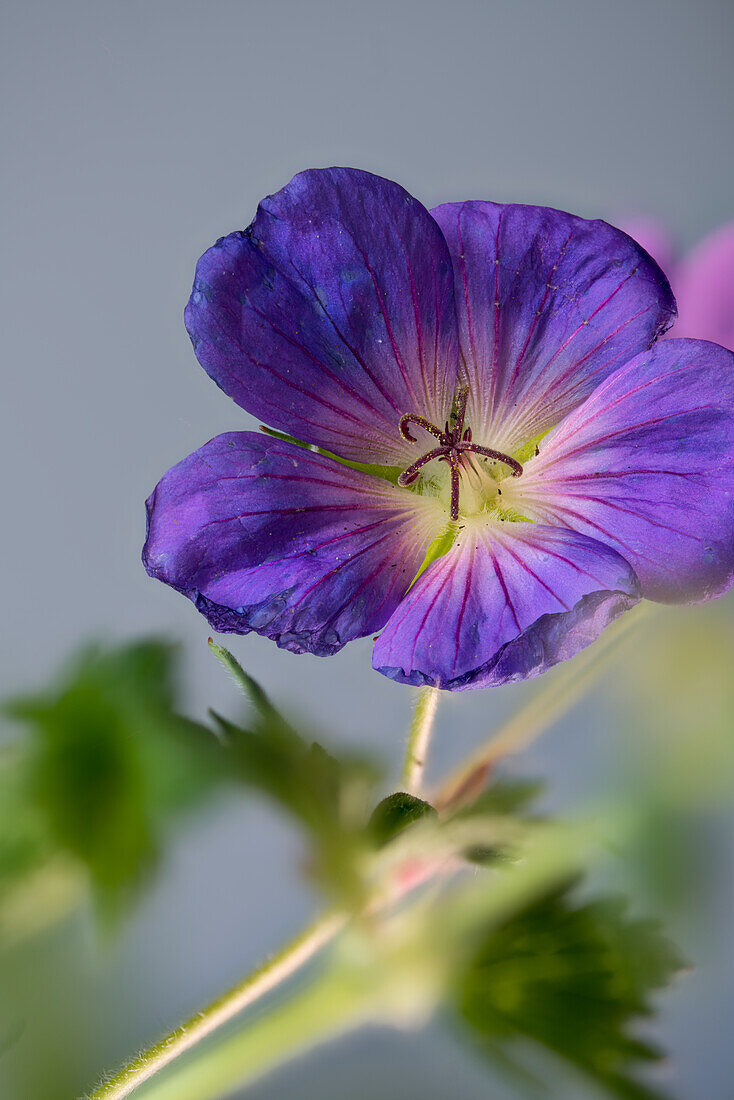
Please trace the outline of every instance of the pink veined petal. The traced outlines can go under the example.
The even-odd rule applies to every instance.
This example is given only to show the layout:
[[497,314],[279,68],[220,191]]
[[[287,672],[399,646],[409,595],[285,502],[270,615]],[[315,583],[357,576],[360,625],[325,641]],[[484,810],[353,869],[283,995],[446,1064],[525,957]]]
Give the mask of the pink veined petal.
[[646,348],[672,323],[676,307],[668,282],[653,260],[626,234],[601,221],[590,221],[549,208],[469,202],[443,205],[432,211],[448,242],[453,257],[463,370],[472,388],[466,418],[477,441],[509,453],[553,426],[584,400],[601,381],[638,352]]
[[605,626],[639,600],[639,585],[632,569],[619,554],[591,538],[568,530],[530,523],[502,523],[478,517],[466,522],[451,550],[428,567],[387,622],[374,648],[373,667],[389,677],[403,683],[435,686],[451,690],[465,690],[531,677],[570,657],[594,640]]
[[217,437],[167,472],[148,501],[149,529],[143,557],[148,572],[189,597],[217,631],[246,634],[253,630],[296,652],[333,654],[348,641],[379,629],[400,603],[444,517],[435,503],[303,448],[250,433],[231,433]]
[[397,184],[366,172],[342,168],[302,171],[284,189],[262,201],[251,227],[223,238],[200,258],[185,320],[198,360],[217,384],[246,410],[272,426],[352,460],[389,465],[407,465],[416,457],[397,429],[402,415],[413,411],[441,425],[450,413],[457,375],[458,345],[451,262],[444,238],[426,209]]
[[707,341],[669,339],[642,354],[612,376],[540,444],[540,456],[527,462],[522,477],[507,490],[517,508],[543,523],[561,523],[604,542],[618,550],[636,570],[645,597],[664,602],[695,602],[723,594],[734,582],[734,354]]

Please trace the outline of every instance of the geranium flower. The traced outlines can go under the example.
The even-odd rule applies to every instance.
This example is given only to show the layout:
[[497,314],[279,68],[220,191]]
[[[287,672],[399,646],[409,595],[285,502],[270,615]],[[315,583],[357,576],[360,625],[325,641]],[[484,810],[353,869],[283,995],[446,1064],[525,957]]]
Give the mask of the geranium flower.
[[655,220],[647,218],[634,218],[624,225],[624,229],[640,243],[656,260],[667,274],[675,293],[678,307],[678,316],[672,333],[676,336],[711,340],[734,350],[734,222],[730,222],[711,233],[687,254],[680,258],[676,257],[671,237],[663,225]]
[[648,254],[620,230],[551,209],[477,202],[443,205],[430,213],[395,183],[357,170],[330,169],[302,173],[262,203],[250,228],[223,238],[200,259],[185,321],[200,363],[226,394],[277,432],[236,432],[217,437],[166,473],[148,501],[149,529],[143,557],[149,573],[188,596],[216,630],[261,634],[298,653],[333,654],[350,640],[378,632],[373,667],[399,682],[462,690],[532,676],[579,651],[642,596],[661,601],[702,601],[728,590],[734,575],[734,355],[713,344],[686,340],[654,342],[674,318],[675,304],[667,280]]

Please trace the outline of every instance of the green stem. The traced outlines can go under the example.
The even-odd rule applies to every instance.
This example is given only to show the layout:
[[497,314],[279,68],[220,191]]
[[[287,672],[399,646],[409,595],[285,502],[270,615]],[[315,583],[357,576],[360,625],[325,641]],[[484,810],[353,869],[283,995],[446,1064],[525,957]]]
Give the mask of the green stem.
[[248,1086],[273,1068],[312,1048],[355,1029],[375,1016],[374,993],[367,984],[355,982],[353,975],[336,970],[328,971],[304,990],[250,1025],[246,1030],[220,1042],[213,1048],[198,1053],[196,1063],[187,1061],[145,1090],[140,1100],[212,1100],[229,1094],[231,1090]]
[[410,728],[402,775],[402,779],[405,791],[416,796],[420,795],[428,744],[438,706],[439,690],[435,688],[423,687],[418,692]]
[[[188,1059],[145,1089],[140,1100],[217,1100],[250,1086],[267,1072],[320,1045],[372,1021],[409,1027],[423,1022],[439,1002],[455,966],[472,950],[478,936],[541,892],[586,865],[598,842],[599,824],[571,827],[540,825],[526,836],[523,859],[489,882],[482,877],[465,879],[440,905],[439,919],[425,921],[425,898],[412,915],[396,914],[389,935],[374,960],[350,951],[304,989],[241,1031],[198,1053],[195,1061]],[[437,966],[424,966],[427,958]]]
[[[227,1087],[239,1080],[250,1081],[279,1062],[332,1036],[357,1026],[372,1014],[375,1006],[368,996],[336,975],[328,972],[316,985],[210,1053],[205,1053],[194,1066],[186,1065],[186,1092],[182,1091],[178,1073],[145,1090],[146,1100],[203,1100],[217,1094],[216,1081]],[[347,916],[333,912],[321,918],[249,976],[143,1054],[92,1093],[89,1100],[122,1100],[154,1075],[292,975],[343,928]],[[577,658],[572,671],[547,682],[547,687],[497,735],[460,766],[435,795],[441,805],[452,804],[477,773],[484,773],[498,759],[525,746],[581,696],[604,663],[599,658],[607,657],[638,617],[632,614],[618,631],[610,631],[592,652]],[[436,715],[439,691],[431,687],[418,690],[403,770],[403,781],[406,792],[420,794],[428,743]]]
[[329,913],[319,919],[242,981],[135,1059],[112,1078],[98,1087],[88,1100],[121,1100],[172,1061],[240,1013],[247,1007],[288,978],[315,954],[342,929],[347,919],[341,913]]

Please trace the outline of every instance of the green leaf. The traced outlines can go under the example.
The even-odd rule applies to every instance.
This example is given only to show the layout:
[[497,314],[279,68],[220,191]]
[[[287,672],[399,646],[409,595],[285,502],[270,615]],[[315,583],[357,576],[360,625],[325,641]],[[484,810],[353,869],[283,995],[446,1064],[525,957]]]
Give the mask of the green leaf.
[[166,818],[197,801],[226,776],[222,751],[213,733],[177,714],[176,651],[170,644],[153,640],[113,648],[91,647],[79,654],[53,689],[6,703],[5,712],[26,726],[29,733],[23,769],[24,796],[35,821],[42,821],[50,849],[70,852],[87,866],[101,906],[111,916],[156,862]]
[[375,808],[370,818],[368,829],[372,836],[377,847],[382,847],[413,823],[428,816],[438,818],[437,810],[429,803],[415,796],[405,792],[396,792],[383,799]]
[[366,846],[364,827],[369,799],[377,774],[373,767],[361,759],[335,759],[317,742],[309,743],[280,720],[258,720],[252,729],[242,728],[213,713],[228,750],[230,776],[267,795],[301,824],[309,835],[313,852],[311,871],[322,887],[352,904],[358,904],[363,896],[358,865]]
[[650,993],[666,984],[681,964],[676,952],[662,935],[657,923],[627,918],[624,902],[614,899],[581,903],[573,898],[573,884],[569,883],[531,904],[489,933],[462,979],[458,1001],[459,1014],[488,1054],[509,1058],[512,1041],[528,1039],[572,1064],[612,1095],[629,1100],[650,1100],[658,1094],[630,1076],[636,1063],[658,1059],[659,1051],[635,1036],[633,1029],[640,1019],[651,1014]]
[[27,875],[45,861],[54,850],[48,830],[41,814],[29,797],[25,754],[14,747],[6,750],[0,755],[0,897],[5,888]]
[[246,673],[227,650],[210,643],[213,651],[233,675],[253,704],[254,713],[249,728],[238,725],[216,713],[212,713],[227,750],[227,769],[230,776],[265,794],[300,823],[309,834],[313,849],[312,872],[323,888],[352,904],[357,904],[362,894],[358,863],[369,848],[369,839],[365,827],[370,799],[379,774],[373,763],[359,756],[333,756],[319,744],[304,737],[274,708],[261,686]]

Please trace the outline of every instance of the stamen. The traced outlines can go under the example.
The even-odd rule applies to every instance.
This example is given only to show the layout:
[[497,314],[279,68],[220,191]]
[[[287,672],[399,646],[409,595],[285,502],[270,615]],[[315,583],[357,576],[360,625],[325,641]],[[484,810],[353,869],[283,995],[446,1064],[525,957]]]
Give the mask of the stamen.
[[455,522],[459,519],[459,502],[460,480],[459,460],[456,452],[452,451],[442,456],[443,460],[449,463],[451,474],[451,488],[450,519]]
[[408,423],[414,423],[420,426],[427,432],[441,439],[443,433],[431,423],[421,416],[410,413],[402,416],[399,423],[399,429],[402,436],[409,442],[417,442],[416,438],[410,433],[407,427]]
[[459,517],[460,474],[463,454],[475,453],[502,463],[510,467],[513,476],[518,477],[523,471],[523,467],[517,460],[502,452],[476,444],[472,440],[471,428],[464,426],[469,390],[467,386],[461,385],[457,390],[456,411],[453,417],[454,425],[453,430],[447,420],[443,431],[421,416],[411,413],[403,415],[399,422],[399,430],[404,439],[413,443],[418,442],[408,429],[408,424],[416,424],[439,440],[439,446],[427,452],[403,471],[398,478],[398,484],[406,488],[416,480],[422,467],[435,458],[448,463],[451,473],[451,488],[450,519],[455,522]]
[[446,454],[445,448],[441,447],[432,450],[428,452],[404,470],[398,477],[398,484],[404,487],[415,481],[422,466],[436,458],[443,458]]
[[468,445],[462,442],[457,445],[460,452],[471,452],[480,454],[493,459],[509,466],[512,470],[512,476],[517,477],[521,475],[523,471],[522,465],[515,459],[501,452],[469,442]]

